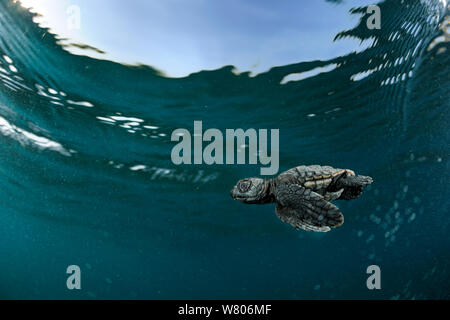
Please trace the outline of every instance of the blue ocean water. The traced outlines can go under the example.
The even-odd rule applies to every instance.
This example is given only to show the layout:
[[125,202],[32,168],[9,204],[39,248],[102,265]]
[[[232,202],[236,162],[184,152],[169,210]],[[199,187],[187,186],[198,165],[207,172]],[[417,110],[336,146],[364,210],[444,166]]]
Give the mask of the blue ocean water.
[[[307,61],[277,66],[256,75],[236,71],[231,64],[213,71],[200,70],[185,77],[171,78],[148,65],[129,65],[70,53],[61,45],[57,36],[33,22],[33,15],[14,1],[0,0],[0,276],[0,298],[7,299],[149,298],[154,299],[236,298],[297,299],[450,299],[449,180],[449,71],[448,12],[445,1],[384,1],[377,3],[383,15],[383,27],[378,30],[366,29],[366,7],[355,7],[348,15],[360,17],[354,28],[337,33],[335,41],[349,38],[372,42],[368,47],[332,59]],[[374,183],[358,200],[337,203],[345,216],[344,226],[324,234],[297,231],[280,221],[274,213],[274,205],[252,206],[232,201],[228,191],[241,178],[259,175],[259,165],[175,166],[170,160],[172,131],[177,128],[192,129],[194,120],[202,120],[205,128],[280,128],[280,172],[301,164],[324,164],[351,169],[374,178]],[[382,290],[366,289],[366,267],[373,264],[381,266]],[[66,289],[67,266],[76,264],[82,269],[82,290]],[[325,72],[313,73],[321,67]]]

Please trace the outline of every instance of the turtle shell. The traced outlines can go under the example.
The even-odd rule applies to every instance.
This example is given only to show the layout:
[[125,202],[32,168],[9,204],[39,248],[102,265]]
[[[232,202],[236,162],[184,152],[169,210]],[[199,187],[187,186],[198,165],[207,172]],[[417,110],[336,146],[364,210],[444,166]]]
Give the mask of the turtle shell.
[[335,168],[328,166],[324,166],[316,165],[306,166],[302,165],[288,170],[279,175],[281,176],[279,177],[288,178],[295,181],[299,184],[320,194],[324,195],[323,191],[330,185],[334,178],[342,174],[346,173],[350,175],[354,175],[354,172],[348,169],[343,169]]

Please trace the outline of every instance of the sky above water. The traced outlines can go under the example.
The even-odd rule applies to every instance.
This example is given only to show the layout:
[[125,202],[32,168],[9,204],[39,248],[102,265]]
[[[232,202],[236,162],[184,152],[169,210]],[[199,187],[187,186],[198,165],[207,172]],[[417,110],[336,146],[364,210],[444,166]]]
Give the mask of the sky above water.
[[[273,66],[320,59],[328,59],[355,51],[359,51],[370,43],[361,45],[356,39],[346,39],[333,42],[335,35],[340,31],[354,27],[359,20],[359,16],[350,14],[348,9],[370,3],[370,1],[341,1],[310,0],[292,1],[246,0],[212,1],[208,0],[167,0],[161,1],[135,0],[127,2],[119,0],[21,0],[22,5],[43,15],[35,20],[42,26],[48,27],[62,38],[68,38],[70,42],[86,44],[104,50],[106,54],[72,48],[71,52],[130,64],[141,63],[150,65],[173,77],[181,77],[197,71],[217,69],[225,65],[234,65],[238,72],[249,71],[255,74],[269,70]],[[80,8],[80,29],[69,28],[68,23],[69,15],[67,11],[73,4]]]

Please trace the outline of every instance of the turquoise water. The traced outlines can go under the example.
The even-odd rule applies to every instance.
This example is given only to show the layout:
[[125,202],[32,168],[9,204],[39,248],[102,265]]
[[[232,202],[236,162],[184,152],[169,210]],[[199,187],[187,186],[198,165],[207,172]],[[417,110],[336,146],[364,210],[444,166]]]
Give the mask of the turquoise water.
[[[449,187],[449,72],[448,35],[448,12],[441,1],[381,1],[382,29],[367,30],[365,8],[356,8],[347,14],[357,18],[354,27],[336,34],[336,43],[349,38],[372,43],[353,52],[327,60],[311,60],[277,66],[256,75],[235,71],[230,64],[211,71],[200,70],[186,77],[170,78],[151,66],[122,64],[67,52],[52,33],[32,22],[33,15],[12,1],[1,0],[0,5],[0,184],[0,298],[155,298],[282,298],[293,299],[348,298],[425,299],[450,298]],[[172,130],[179,128],[193,129],[193,120],[202,120],[205,128],[280,128],[280,172],[301,164],[323,164],[348,168],[373,177],[375,183],[357,200],[338,204],[346,218],[343,227],[324,234],[297,231],[277,219],[273,205],[247,206],[230,199],[229,190],[241,178],[259,175],[259,165],[203,166],[175,166],[170,160]],[[82,269],[82,291],[66,289],[66,267],[75,263]],[[379,264],[382,274],[382,290],[370,291],[366,288],[366,266]]]

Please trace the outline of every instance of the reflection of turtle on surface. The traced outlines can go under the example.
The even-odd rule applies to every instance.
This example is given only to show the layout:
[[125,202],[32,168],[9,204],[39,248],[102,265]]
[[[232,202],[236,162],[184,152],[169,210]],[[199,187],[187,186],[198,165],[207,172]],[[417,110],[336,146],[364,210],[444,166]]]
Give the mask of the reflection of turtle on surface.
[[230,192],[233,199],[250,204],[262,204],[276,202],[276,214],[281,220],[290,224],[294,227],[310,231],[326,232],[343,224],[344,217],[337,207],[328,201],[337,200],[351,200],[357,198],[362,192],[364,187],[374,182],[371,177],[357,175],[350,169],[338,169],[327,166],[311,165],[313,166],[300,166],[287,170],[274,179],[248,178],[239,181]]

